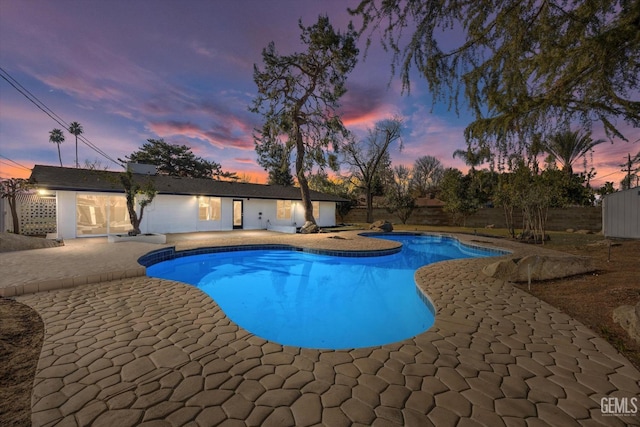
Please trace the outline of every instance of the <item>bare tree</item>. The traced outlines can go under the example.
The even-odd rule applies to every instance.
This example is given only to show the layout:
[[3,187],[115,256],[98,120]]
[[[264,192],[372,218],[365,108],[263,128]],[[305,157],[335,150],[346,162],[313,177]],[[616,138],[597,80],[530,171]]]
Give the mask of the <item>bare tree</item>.
[[360,142],[353,140],[343,148],[344,160],[350,167],[354,178],[359,182],[359,186],[365,191],[367,204],[367,222],[373,222],[373,209],[372,190],[376,179],[382,168],[390,166],[385,164],[385,161],[390,163],[388,152],[390,145],[398,140],[400,149],[402,148],[402,141],[401,137],[403,122],[398,116],[393,118],[381,121],[376,124],[373,130],[369,130],[368,136]]
[[393,168],[393,179],[389,186],[386,198],[387,200],[387,210],[392,213],[396,214],[403,224],[405,224],[416,207],[415,199],[411,194],[411,184],[413,177],[413,171],[409,168],[403,165],[399,165]]
[[415,160],[413,168],[411,187],[413,194],[417,197],[424,197],[436,190],[444,174],[444,168],[440,160],[430,155],[426,155]]

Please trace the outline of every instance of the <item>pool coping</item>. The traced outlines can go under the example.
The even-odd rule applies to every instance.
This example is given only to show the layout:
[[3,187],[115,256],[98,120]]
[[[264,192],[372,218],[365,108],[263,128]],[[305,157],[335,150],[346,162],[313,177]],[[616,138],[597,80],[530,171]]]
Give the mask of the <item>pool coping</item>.
[[195,249],[178,250],[174,247],[165,248],[152,251],[138,258],[138,262],[146,268],[160,262],[192,256],[216,253],[229,252],[236,252],[256,250],[278,250],[300,252],[321,255],[359,258],[392,255],[401,251],[401,246],[396,248],[367,250],[339,251],[323,249],[307,248],[294,245],[278,244],[249,244],[245,245],[212,246]]
[[[137,262],[143,266],[148,267],[157,263],[184,257],[214,253],[259,250],[280,250],[301,252],[322,255],[342,257],[373,257],[390,255],[401,252],[402,244],[396,247],[387,249],[367,249],[337,250],[307,247],[288,244],[265,244],[255,244],[211,246],[190,249],[176,250],[176,246],[172,246],[151,251],[138,258]],[[357,235],[367,238],[376,238],[376,236],[397,235],[439,237],[453,240],[461,246],[474,249],[479,249],[493,253],[497,256],[512,254],[509,250],[467,243],[452,235],[447,234],[423,232],[401,232],[385,233],[375,232],[362,232]]]

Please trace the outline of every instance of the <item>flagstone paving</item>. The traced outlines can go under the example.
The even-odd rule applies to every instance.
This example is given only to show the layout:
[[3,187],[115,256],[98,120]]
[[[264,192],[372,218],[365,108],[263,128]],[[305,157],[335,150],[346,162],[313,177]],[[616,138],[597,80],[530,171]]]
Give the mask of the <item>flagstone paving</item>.
[[[222,425],[309,426],[313,425],[436,426],[555,426],[640,425],[639,417],[602,414],[601,398],[615,397],[640,406],[640,372],[604,340],[562,312],[500,280],[486,277],[480,269],[493,259],[466,259],[433,264],[417,271],[416,278],[419,288],[431,298],[437,309],[435,326],[423,334],[394,344],[348,351],[325,351],[282,346],[253,335],[232,323],[211,298],[190,285],[140,276],[18,296],[18,300],[35,308],[45,321],[45,337],[34,384],[32,406],[34,426],[64,425],[125,426],[207,426]],[[521,246],[483,238],[483,244],[508,246],[518,252]],[[353,238],[350,244],[358,247],[360,240]],[[184,246],[205,244],[191,241]]]

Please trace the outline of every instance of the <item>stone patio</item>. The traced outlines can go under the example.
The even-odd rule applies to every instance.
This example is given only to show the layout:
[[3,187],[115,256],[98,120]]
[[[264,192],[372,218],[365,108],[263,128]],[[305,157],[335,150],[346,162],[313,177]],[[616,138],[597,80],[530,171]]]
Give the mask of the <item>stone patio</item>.
[[[0,290],[37,310],[45,322],[45,336],[35,380],[32,402],[33,426],[66,425],[124,426],[305,425],[506,426],[640,425],[638,415],[622,416],[602,413],[601,399],[613,397],[640,405],[640,372],[604,340],[562,312],[500,280],[488,278],[480,270],[496,258],[456,260],[423,267],[415,274],[418,285],[434,302],[437,309],[435,327],[411,339],[389,345],[346,351],[324,351],[282,346],[253,335],[233,324],[209,297],[190,285],[140,276],[133,259],[160,246],[128,243],[109,244],[73,242],[64,247],[24,252],[0,256]],[[179,248],[246,243],[287,243],[300,246],[346,250],[389,248],[394,242],[359,237],[354,233],[341,233],[342,239],[332,239],[330,235],[308,236],[258,232],[169,236],[169,244]],[[461,240],[492,247],[504,247],[518,254],[545,250],[495,239],[460,236]],[[24,269],[29,274],[6,270],[6,265]]]

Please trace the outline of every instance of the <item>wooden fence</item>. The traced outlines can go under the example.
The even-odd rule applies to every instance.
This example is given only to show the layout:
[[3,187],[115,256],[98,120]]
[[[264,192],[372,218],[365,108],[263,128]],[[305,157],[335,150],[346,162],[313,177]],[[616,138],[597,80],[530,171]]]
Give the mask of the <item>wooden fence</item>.
[[[602,228],[602,207],[570,207],[568,208],[553,208],[548,210],[547,229],[551,231],[563,231],[568,229],[581,230],[587,230],[598,233]],[[451,215],[447,213],[440,207],[422,207],[415,209],[406,224],[441,226],[450,226],[455,225]],[[466,219],[466,227],[483,228],[491,225],[497,228],[507,228],[503,208],[483,208]],[[346,216],[342,222],[349,223],[366,223],[366,208],[357,207],[351,210]],[[398,217],[383,208],[374,208],[373,216],[374,220],[386,220],[393,223],[402,223]],[[522,217],[521,212],[514,212],[514,222],[517,230],[522,227]]]

